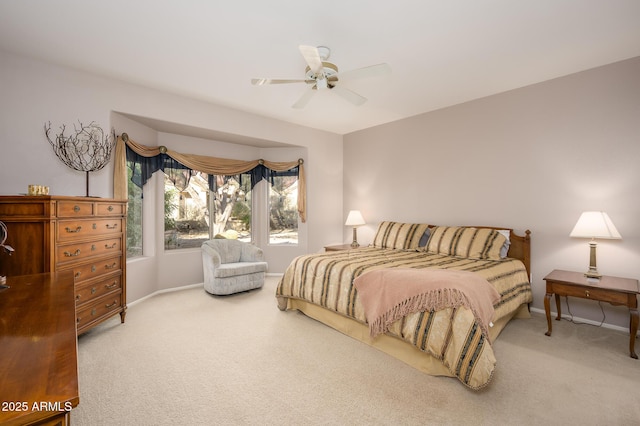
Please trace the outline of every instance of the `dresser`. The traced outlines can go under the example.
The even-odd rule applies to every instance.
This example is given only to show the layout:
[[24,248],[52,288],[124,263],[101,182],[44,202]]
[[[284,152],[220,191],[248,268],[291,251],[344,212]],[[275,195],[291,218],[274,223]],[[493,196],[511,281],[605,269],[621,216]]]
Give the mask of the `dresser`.
[[121,323],[125,321],[126,307],[126,200],[86,197],[52,196],[0,196],[0,220],[6,224],[8,232],[7,244],[16,249],[13,254],[0,253],[0,275],[13,276],[72,270],[74,279],[77,329],[78,335],[118,313],[121,317]]

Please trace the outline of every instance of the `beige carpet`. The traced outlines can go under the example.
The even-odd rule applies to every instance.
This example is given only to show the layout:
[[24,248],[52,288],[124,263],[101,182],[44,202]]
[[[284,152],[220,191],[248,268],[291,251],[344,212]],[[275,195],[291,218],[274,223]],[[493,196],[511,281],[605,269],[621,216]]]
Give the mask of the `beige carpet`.
[[542,315],[510,322],[494,346],[499,365],[491,384],[479,393],[467,389],[457,379],[427,376],[377,350],[341,334],[297,312],[280,312],[273,297],[278,277],[269,277],[263,289],[225,297],[213,297],[199,287],[158,295],[129,307],[126,325],[114,318],[79,338],[80,403],[70,416],[74,425],[272,425],[377,425],[442,424],[517,425],[532,424],[631,425],[640,423],[640,361],[628,357],[628,334],[608,329],[555,321],[553,337],[545,337],[546,321]]

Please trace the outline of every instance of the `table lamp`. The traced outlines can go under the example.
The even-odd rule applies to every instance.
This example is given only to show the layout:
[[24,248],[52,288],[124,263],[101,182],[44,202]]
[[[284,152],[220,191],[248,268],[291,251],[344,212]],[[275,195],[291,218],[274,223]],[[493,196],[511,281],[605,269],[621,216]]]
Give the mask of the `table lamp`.
[[570,237],[587,238],[591,238],[590,245],[590,261],[589,270],[585,273],[585,277],[598,279],[602,276],[597,272],[596,262],[596,249],[597,245],[594,239],[620,239],[622,238],[609,217],[606,212],[592,211],[588,211],[582,213],[570,234]]
[[345,223],[346,226],[353,226],[353,241],[350,247],[355,248],[359,247],[359,243],[357,241],[357,227],[366,224],[360,211],[356,210],[351,210],[348,215],[347,219]]

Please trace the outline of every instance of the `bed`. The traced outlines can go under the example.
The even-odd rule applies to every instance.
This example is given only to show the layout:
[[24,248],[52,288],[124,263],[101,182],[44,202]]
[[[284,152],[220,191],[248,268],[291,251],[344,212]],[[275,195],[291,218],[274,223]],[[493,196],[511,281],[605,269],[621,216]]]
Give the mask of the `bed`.
[[[276,289],[279,310],[297,310],[343,333],[378,349],[430,375],[456,377],[467,387],[478,391],[488,385],[495,371],[496,361],[492,343],[513,317],[529,317],[528,307],[532,299],[530,280],[530,231],[518,235],[510,228],[443,226],[386,221],[379,224],[371,246],[356,249],[303,255],[295,258],[287,268]],[[367,294],[367,303],[371,303],[371,292],[361,294],[355,286],[365,279],[392,271],[398,273],[410,272],[426,278],[438,272],[457,274],[473,274],[490,285],[490,291],[499,295],[493,301],[491,321],[487,326],[468,303],[424,309],[396,316],[381,334],[375,335],[367,318],[367,311],[371,316],[371,308],[363,306],[362,299]]]

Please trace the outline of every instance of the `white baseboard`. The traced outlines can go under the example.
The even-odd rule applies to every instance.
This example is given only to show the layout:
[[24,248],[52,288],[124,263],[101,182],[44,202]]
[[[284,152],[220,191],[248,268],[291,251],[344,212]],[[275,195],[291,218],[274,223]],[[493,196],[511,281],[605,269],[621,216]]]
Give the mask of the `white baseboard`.
[[134,301],[127,304],[128,307],[134,306],[136,304],[155,296],[160,294],[179,291],[203,286],[203,282],[194,284],[183,286],[166,289],[156,291],[152,293]]
[[[166,289],[156,291],[152,293],[134,301],[126,304],[129,307],[133,306],[136,304],[155,296],[160,294],[179,291],[203,286],[203,282],[194,284]],[[266,273],[266,277],[281,277],[284,273]]]

